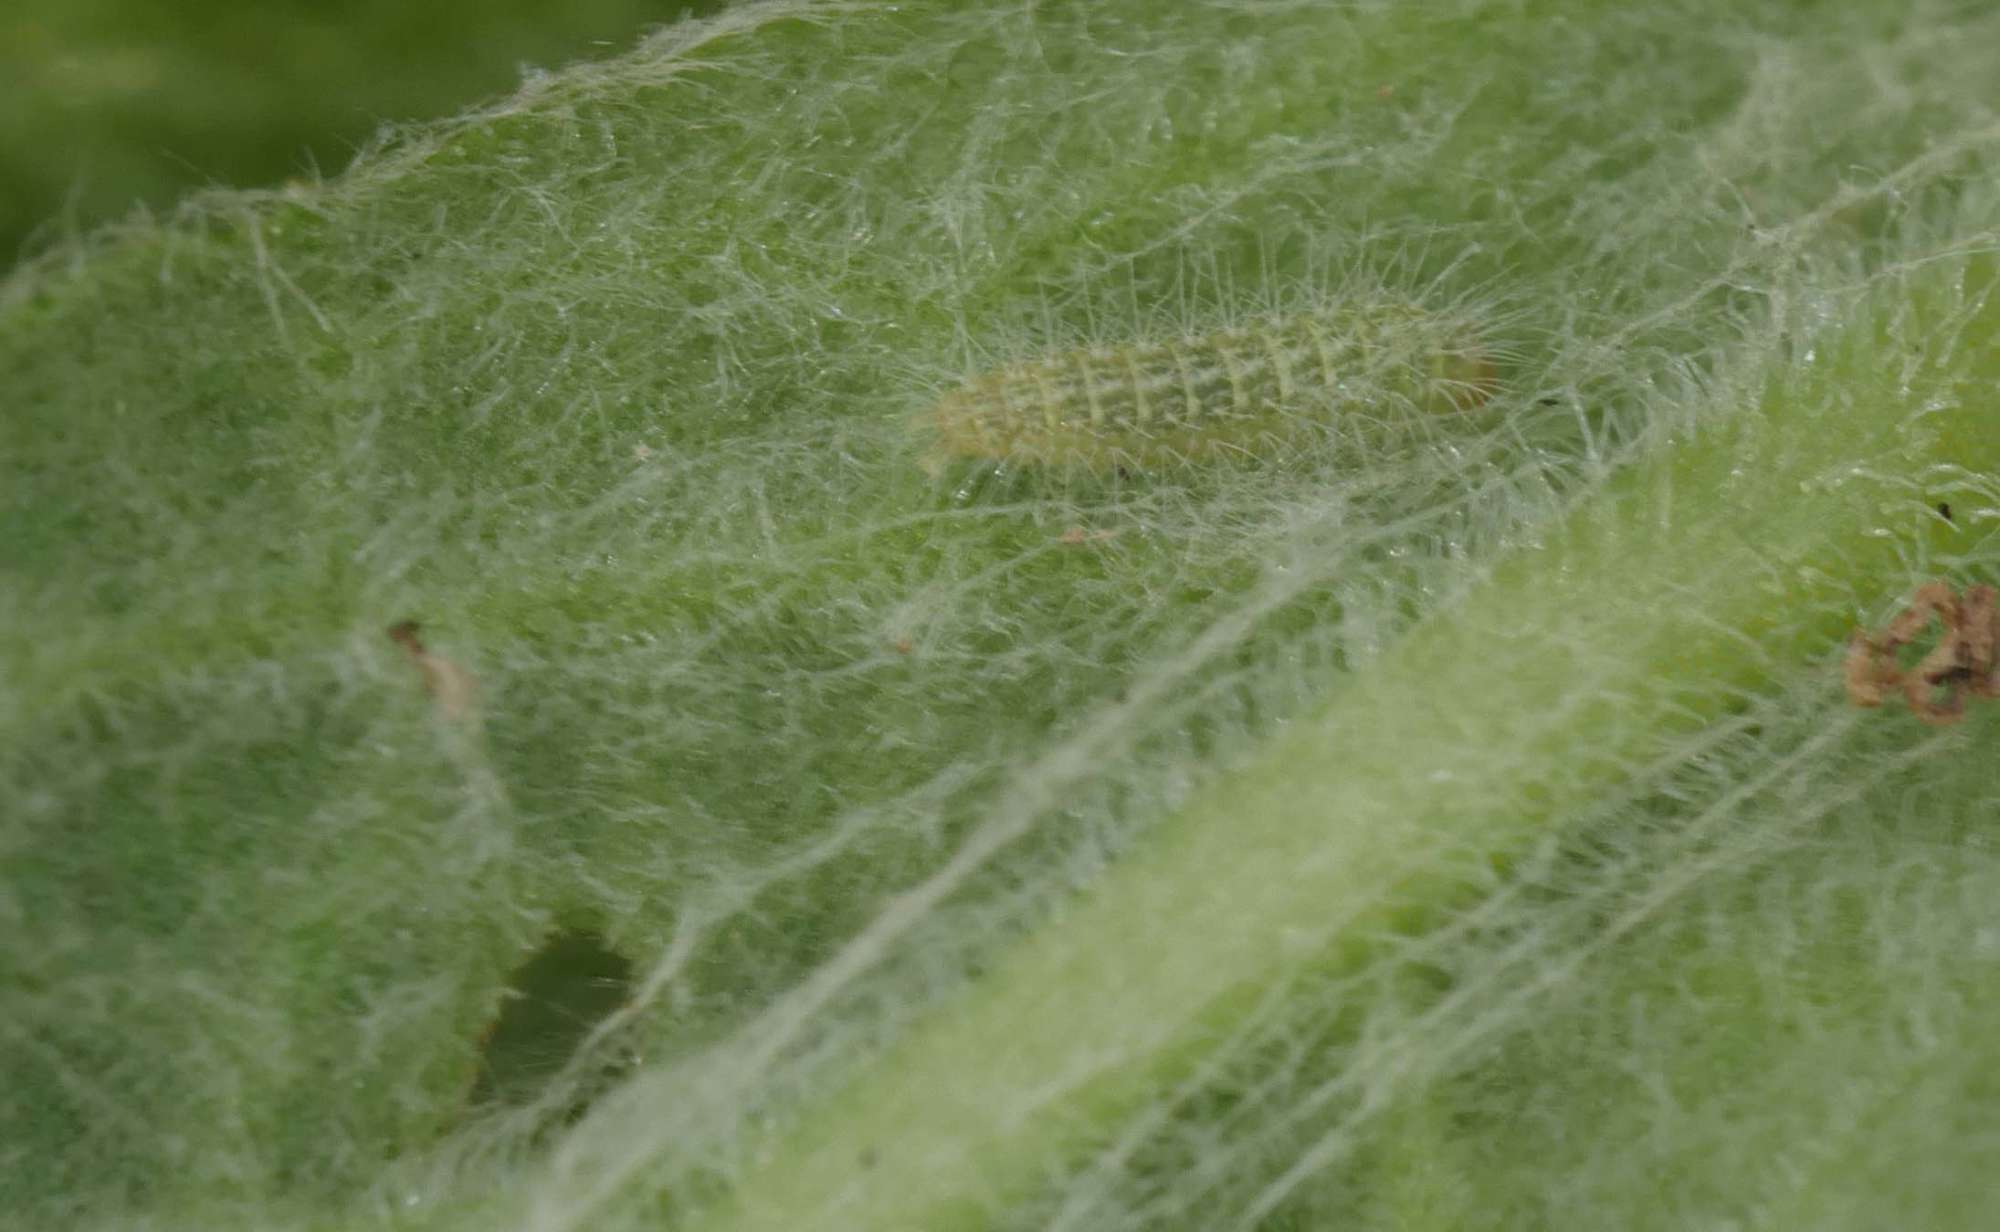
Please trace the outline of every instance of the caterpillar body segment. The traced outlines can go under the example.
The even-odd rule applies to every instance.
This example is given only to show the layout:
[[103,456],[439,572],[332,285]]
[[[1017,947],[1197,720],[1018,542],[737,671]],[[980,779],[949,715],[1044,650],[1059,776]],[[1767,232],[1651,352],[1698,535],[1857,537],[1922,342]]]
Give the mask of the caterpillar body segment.
[[1277,318],[1164,340],[1081,347],[1013,363],[976,376],[944,396],[924,417],[934,437],[930,468],[958,458],[1106,469],[1118,466],[1152,468],[1234,454],[1262,455],[1301,443],[1350,419],[1356,422],[1467,411],[1486,403],[1497,387],[1495,366],[1467,325],[1403,304],[1350,306]]

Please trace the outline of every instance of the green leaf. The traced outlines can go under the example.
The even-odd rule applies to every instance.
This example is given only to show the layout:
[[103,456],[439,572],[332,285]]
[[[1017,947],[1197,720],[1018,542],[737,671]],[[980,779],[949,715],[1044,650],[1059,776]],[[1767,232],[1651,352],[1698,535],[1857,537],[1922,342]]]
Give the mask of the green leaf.
[[[288,193],[222,193],[29,264],[0,284],[0,926],[0,1211],[29,1226],[1152,1228],[1977,1225],[1990,1114],[1992,705],[1947,728],[1849,704],[1840,682],[1849,631],[1889,621],[1920,582],[1992,583],[1998,574],[1993,19],[1910,5],[1094,3],[751,4],[534,83],[508,103],[397,136],[336,180]],[[1389,302],[1473,323],[1496,388],[1470,413],[1398,388],[1307,390],[1321,427],[1273,448],[1121,467],[965,458],[932,472],[936,406],[986,373],[1134,352],[1242,360],[1201,340],[1313,305]]]

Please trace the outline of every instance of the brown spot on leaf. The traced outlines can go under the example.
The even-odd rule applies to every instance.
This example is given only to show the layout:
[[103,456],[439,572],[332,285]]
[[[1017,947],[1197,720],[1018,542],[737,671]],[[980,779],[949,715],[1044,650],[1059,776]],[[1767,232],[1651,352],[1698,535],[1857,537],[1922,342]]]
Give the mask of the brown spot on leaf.
[[424,650],[419,634],[420,627],[415,620],[403,620],[389,627],[387,631],[388,637],[413,654],[422,654]]
[[450,659],[428,650],[421,638],[419,622],[405,619],[389,627],[386,634],[402,648],[419,671],[425,690],[445,718],[457,721],[469,718],[475,709],[478,682],[471,673]]

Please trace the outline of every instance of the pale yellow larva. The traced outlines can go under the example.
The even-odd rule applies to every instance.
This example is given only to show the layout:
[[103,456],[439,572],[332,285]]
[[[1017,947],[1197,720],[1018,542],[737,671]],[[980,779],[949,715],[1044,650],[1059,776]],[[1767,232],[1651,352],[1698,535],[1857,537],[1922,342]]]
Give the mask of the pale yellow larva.
[[1404,303],[1359,303],[1165,339],[1066,350],[989,370],[949,392],[923,416],[935,437],[929,463],[963,459],[1150,468],[1230,454],[1257,454],[1298,442],[1336,416],[1378,414],[1393,407],[1432,414],[1464,411],[1484,404],[1498,387],[1494,364],[1465,324]]

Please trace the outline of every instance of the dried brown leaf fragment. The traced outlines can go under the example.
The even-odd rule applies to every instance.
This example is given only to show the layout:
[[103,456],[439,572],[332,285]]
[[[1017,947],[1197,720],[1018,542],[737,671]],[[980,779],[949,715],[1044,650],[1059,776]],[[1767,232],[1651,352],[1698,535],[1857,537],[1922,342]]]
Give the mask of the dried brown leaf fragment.
[[[1909,605],[1877,633],[1857,629],[1850,638],[1843,670],[1849,701],[1860,707],[1879,706],[1893,690],[1900,689],[1914,714],[1924,722],[1942,726],[1962,719],[1967,696],[1982,698],[2000,697],[2000,661],[1996,661],[1996,646],[2000,646],[2000,601],[1993,586],[1971,586],[1960,598],[1945,581],[1932,581],[1916,590]],[[1935,620],[1942,632],[1935,646],[1909,669],[1900,668],[1896,653],[1916,640]]]

